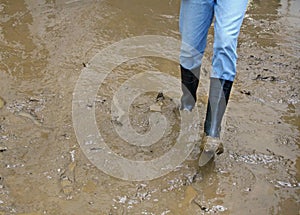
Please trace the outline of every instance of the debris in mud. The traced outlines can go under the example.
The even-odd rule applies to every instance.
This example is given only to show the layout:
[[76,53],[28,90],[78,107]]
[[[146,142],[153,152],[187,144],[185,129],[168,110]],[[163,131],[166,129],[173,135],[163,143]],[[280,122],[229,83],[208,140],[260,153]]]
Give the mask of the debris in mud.
[[104,104],[107,100],[106,98],[96,97],[94,101],[96,103]]
[[[0,178],[0,188],[2,188],[3,186],[3,183],[4,179],[1,175]],[[1,186],[2,186],[2,187],[1,187]]]
[[110,121],[115,125],[119,126],[123,126],[123,123],[121,121],[120,122],[118,118],[120,117],[113,117],[115,118]]
[[[10,112],[14,113],[16,116],[20,116],[26,118],[30,120],[36,125],[40,127],[42,127],[44,117],[43,116],[42,111],[45,107],[46,100],[42,98],[40,98],[36,96],[32,96],[22,100],[18,100],[11,102],[10,103],[7,108]],[[47,128],[45,129],[49,129],[51,128]]]
[[199,208],[203,211],[207,212],[210,210],[205,206],[204,206],[200,203],[198,201],[194,200],[193,203],[195,203],[198,207],[199,205]]
[[163,92],[159,92],[156,98],[156,102],[159,102],[165,100],[165,98],[163,94]]
[[82,64],[84,68],[88,68],[90,66],[89,63],[87,63],[83,62]]
[[251,94],[251,92],[247,90],[241,90],[240,93],[243,94],[250,96]]
[[74,154],[73,156],[71,152],[71,162],[67,167],[65,171],[64,170],[60,177],[60,183],[62,188],[62,192],[66,195],[68,199],[72,199],[71,194],[72,193],[74,189],[75,175],[75,171],[76,163],[74,159]]
[[150,111],[155,112],[161,112],[162,110],[161,111],[161,106],[156,104],[154,104],[150,106]]
[[163,102],[161,101],[165,100],[165,96],[164,96],[163,92],[159,92],[157,96],[155,101],[156,103],[150,106],[150,111],[155,112],[162,112],[162,108]]
[[263,59],[259,57],[253,56],[255,55],[251,55],[247,58],[250,60],[249,65],[257,65],[262,63],[263,61]]
[[256,78],[252,79],[254,80],[258,80],[262,81],[267,80],[272,82],[277,81],[278,81],[278,78],[274,76],[263,76],[260,74],[258,74]]
[[34,124],[38,126],[42,126],[42,123],[34,116],[28,113],[22,111],[20,112],[16,115],[20,116],[30,119]]
[[85,106],[89,109],[92,109],[93,107],[93,103],[89,103]]
[[141,202],[147,200],[149,200],[151,197],[151,192],[148,190],[147,185],[143,184],[140,184],[137,188],[136,192],[135,197],[136,198]]
[[1,146],[0,147],[0,153],[7,151],[7,147]]
[[[240,161],[249,164],[262,164],[270,168],[276,164],[274,163],[278,163],[283,160],[284,160],[283,156],[277,155],[276,156],[273,152],[268,154],[260,153],[254,151],[250,154],[247,154],[241,155],[237,153],[232,154],[232,156],[236,161]],[[266,150],[269,152],[270,152],[270,150]]]
[[202,177],[200,173],[196,172],[196,173],[187,174],[185,175],[186,179],[186,180],[183,185],[186,186],[191,184],[197,181],[203,180],[202,179]]
[[197,201],[195,200],[192,202],[194,203],[198,206],[199,206],[200,209],[205,212],[210,212],[214,214],[218,214],[219,212],[223,212],[227,210],[227,208],[221,205],[217,205],[213,206],[210,208],[206,206],[205,206]]
[[42,102],[42,99],[37,98],[35,97],[31,97],[27,100],[30,102]]
[[5,100],[1,97],[0,98],[0,109],[2,109],[5,105],[6,104]]
[[60,183],[61,183],[63,193],[68,196],[70,196],[70,194],[71,194],[73,190],[73,185],[72,187],[73,182],[66,176],[62,176],[61,179]]

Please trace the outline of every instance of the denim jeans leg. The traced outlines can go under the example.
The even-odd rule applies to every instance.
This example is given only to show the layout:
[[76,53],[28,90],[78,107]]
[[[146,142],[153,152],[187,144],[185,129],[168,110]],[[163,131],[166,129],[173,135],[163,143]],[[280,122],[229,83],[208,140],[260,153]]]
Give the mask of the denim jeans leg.
[[238,37],[245,13],[247,6],[248,0],[240,0],[236,1],[230,0],[217,0],[214,9],[215,18],[214,29],[214,52],[212,66],[213,64],[213,69],[211,77],[216,78],[232,81],[234,80],[236,74],[236,70],[237,52],[236,52]]
[[191,70],[199,68],[201,64],[202,59],[206,46],[207,36],[209,28],[213,19],[213,12],[214,0],[182,0],[181,3],[180,13],[179,28],[181,33],[181,37],[182,41],[180,53],[180,64],[186,69]]

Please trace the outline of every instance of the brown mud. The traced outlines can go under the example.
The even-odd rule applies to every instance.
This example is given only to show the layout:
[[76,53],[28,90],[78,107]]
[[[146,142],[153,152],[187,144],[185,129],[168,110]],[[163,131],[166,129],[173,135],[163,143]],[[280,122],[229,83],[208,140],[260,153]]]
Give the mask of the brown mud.
[[[179,0],[158,1],[116,0],[0,0],[0,185],[0,214],[99,214],[103,215],[150,214],[164,215],[169,214],[280,214],[298,215],[300,210],[300,159],[299,155],[300,131],[300,84],[300,36],[299,0],[274,0],[268,1],[252,0],[240,34],[238,72],[227,113],[223,131],[225,151],[213,164],[197,171],[197,150],[181,165],[174,171],[165,176],[151,181],[139,182],[124,181],[107,175],[95,167],[83,154],[75,136],[72,121],[72,94],[82,69],[98,51],[122,39],[143,35],[163,35],[179,39],[178,24]],[[179,66],[165,59],[150,57],[135,59],[125,63],[109,74],[98,93],[96,105],[96,115],[98,126],[111,148],[123,156],[134,159],[149,159],[160,156],[171,148],[178,132],[178,114],[175,103],[167,97],[159,110],[169,120],[169,126],[163,139],[150,147],[134,147],[119,139],[113,130],[118,121],[111,119],[110,112],[112,96],[121,84],[133,75],[145,71],[157,71],[167,73],[179,78]],[[130,107],[131,123],[137,132],[143,133],[149,130],[149,107],[155,103],[157,92],[141,95]],[[207,84],[209,67],[202,70],[198,105],[201,115],[199,125],[202,129],[205,107],[206,93],[202,90]],[[207,62],[211,61],[213,32],[211,28],[206,55]]]

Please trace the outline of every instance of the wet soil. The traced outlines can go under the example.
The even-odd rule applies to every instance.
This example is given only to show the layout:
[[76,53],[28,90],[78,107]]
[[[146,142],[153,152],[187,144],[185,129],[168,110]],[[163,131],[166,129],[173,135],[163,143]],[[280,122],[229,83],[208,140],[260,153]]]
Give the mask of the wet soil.
[[[300,132],[300,84],[300,44],[300,5],[298,0],[275,0],[267,1],[253,0],[250,5],[241,31],[238,50],[238,73],[224,123],[222,137],[226,150],[210,165],[199,170],[197,166],[197,146],[191,156],[175,170],[165,176],[149,181],[138,182],[124,181],[107,175],[92,164],[82,152],[75,135],[72,120],[72,106],[73,90],[82,70],[99,51],[113,43],[130,37],[150,34],[168,36],[179,39],[178,24],[179,1],[95,0],[0,0],[0,7],[0,156],[0,214],[117,214],[254,214],[299,214],[300,188],[300,159],[299,154]],[[163,72],[179,78],[179,66],[174,62],[154,57],[133,59],[121,65],[109,74],[99,91],[95,108],[98,127],[106,141],[115,152],[130,159],[147,160],[160,156],[171,149],[178,134],[178,113],[175,102],[167,96],[162,102],[160,111],[169,122],[165,137],[150,147],[135,147],[121,139],[114,130],[114,126],[118,126],[118,121],[112,118],[110,112],[112,97],[122,83],[132,76],[145,71]],[[134,101],[129,111],[132,125],[141,134],[149,131],[149,107],[156,102],[157,91],[142,95]],[[213,28],[209,34],[207,51],[205,56],[206,62],[202,69],[198,104],[200,114],[199,133],[203,129],[209,66],[212,53]]]

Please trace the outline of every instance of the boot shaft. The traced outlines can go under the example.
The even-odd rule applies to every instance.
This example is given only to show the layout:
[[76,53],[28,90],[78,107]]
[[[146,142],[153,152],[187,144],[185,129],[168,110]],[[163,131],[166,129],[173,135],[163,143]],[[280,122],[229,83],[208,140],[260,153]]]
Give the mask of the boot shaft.
[[187,110],[191,111],[194,107],[197,99],[197,95],[196,94],[199,82],[200,70],[200,68],[199,68],[192,70],[185,69],[185,68],[181,66],[181,84],[183,95],[182,93],[181,102],[181,109]]
[[210,81],[209,98],[208,102],[205,122],[204,127],[204,131],[207,136],[216,137],[220,137],[221,125],[224,114],[228,103],[233,82],[227,80],[215,78],[211,78]]

